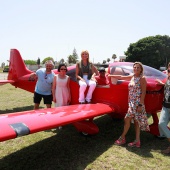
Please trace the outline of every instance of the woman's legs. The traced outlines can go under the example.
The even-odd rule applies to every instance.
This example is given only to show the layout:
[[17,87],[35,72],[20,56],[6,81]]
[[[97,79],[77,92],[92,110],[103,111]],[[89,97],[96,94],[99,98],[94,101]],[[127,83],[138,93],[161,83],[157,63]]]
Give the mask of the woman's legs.
[[118,145],[122,145],[126,143],[125,135],[126,135],[130,127],[131,121],[132,118],[129,117],[125,117],[124,120],[124,129],[122,134],[119,138],[119,139],[115,141],[115,144]]
[[140,129],[139,125],[137,121],[134,121],[135,130],[136,134],[136,142],[140,141]]
[[135,147],[139,148],[140,146],[140,128],[138,123],[135,119],[134,122],[135,130],[136,134],[136,138],[135,141],[132,142],[127,145],[131,147]]
[[85,98],[84,93],[86,89],[87,86],[86,82],[80,80],[79,83],[80,87],[79,88],[79,102],[81,103],[85,102]]
[[87,85],[88,83],[89,87],[86,97],[86,101],[88,102],[91,102],[93,91],[94,91],[96,86],[96,82],[92,80],[87,80]]
[[132,118],[130,117],[125,117],[124,120],[124,128],[123,132],[121,136],[122,139],[124,139],[130,127],[131,121]]

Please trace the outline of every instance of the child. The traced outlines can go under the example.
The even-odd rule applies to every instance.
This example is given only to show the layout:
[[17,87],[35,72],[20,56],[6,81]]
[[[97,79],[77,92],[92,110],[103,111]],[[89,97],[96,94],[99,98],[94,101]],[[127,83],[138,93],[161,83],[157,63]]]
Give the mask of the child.
[[66,75],[67,69],[66,65],[64,64],[60,64],[58,68],[58,70],[59,74],[54,77],[52,90],[53,94],[53,102],[55,102],[55,107],[64,106],[68,105],[69,104],[71,100],[70,89],[69,84],[70,80],[69,76]]

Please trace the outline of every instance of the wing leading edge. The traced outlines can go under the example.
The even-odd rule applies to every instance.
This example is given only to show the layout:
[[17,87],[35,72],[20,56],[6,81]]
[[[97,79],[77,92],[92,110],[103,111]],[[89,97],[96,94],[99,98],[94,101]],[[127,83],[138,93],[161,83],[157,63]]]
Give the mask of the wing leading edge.
[[0,115],[0,141],[3,141],[15,138],[21,136],[30,134],[50,129],[55,128],[58,126],[61,126],[85,120],[86,119],[90,119],[100,115],[107,114],[113,112],[113,108],[105,104],[99,103],[95,104],[91,104],[75,105],[66,106],[55,108],[43,109],[35,110],[20,112],[4,114]]

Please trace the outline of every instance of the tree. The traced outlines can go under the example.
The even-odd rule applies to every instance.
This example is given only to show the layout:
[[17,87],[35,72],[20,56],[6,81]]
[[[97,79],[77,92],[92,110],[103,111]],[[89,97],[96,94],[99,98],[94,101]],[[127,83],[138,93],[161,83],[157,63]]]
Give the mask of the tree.
[[107,62],[109,63],[110,62],[110,58],[107,58]]
[[34,60],[24,60],[24,63],[27,65],[36,65],[36,61]]
[[117,58],[116,54],[114,54],[113,53],[112,58],[115,62],[116,57]]
[[5,67],[5,63],[4,62],[1,64],[1,68],[4,68]]
[[68,63],[74,63],[75,64],[77,62],[78,58],[78,56],[75,48],[74,47],[72,55],[69,55],[68,58]]
[[76,58],[72,56],[74,55],[69,55],[68,58],[68,63],[76,63],[78,61],[75,59]]
[[63,58],[58,62],[61,64],[63,64],[65,62]]
[[74,47],[72,56],[77,60],[78,58],[77,52],[75,48]]
[[159,69],[161,65],[162,66],[167,66],[168,62],[169,60],[170,62],[170,37],[166,35],[162,36],[161,35],[157,35],[155,36],[150,36],[139,40],[135,43],[130,44],[130,45],[125,53],[126,57],[127,56],[125,61],[133,62],[138,61],[139,61],[146,65]]
[[44,65],[46,61],[49,60],[53,61],[54,64],[54,59],[51,57],[46,57],[42,62]]
[[40,58],[38,57],[37,61],[37,65],[40,65]]

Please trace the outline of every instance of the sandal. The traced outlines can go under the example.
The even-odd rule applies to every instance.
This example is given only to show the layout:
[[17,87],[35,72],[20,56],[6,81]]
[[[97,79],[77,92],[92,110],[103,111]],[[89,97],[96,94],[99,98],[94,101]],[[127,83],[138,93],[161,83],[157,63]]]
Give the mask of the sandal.
[[126,143],[126,139],[121,137],[119,137],[119,139],[115,141],[115,143],[113,144],[118,145],[122,145]]
[[170,154],[170,145],[167,149],[163,150],[162,149],[162,153],[166,154]]
[[128,144],[129,145],[127,146],[134,147],[140,148],[140,141],[136,141],[136,140]]

